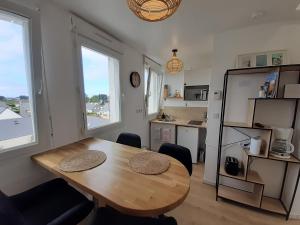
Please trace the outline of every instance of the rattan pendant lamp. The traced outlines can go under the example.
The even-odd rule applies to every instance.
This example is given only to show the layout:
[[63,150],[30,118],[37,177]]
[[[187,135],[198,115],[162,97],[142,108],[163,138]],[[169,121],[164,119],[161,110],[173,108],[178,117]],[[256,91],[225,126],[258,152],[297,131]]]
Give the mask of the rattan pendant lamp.
[[174,49],[172,50],[173,54],[172,59],[167,62],[166,67],[167,72],[171,74],[175,74],[181,72],[183,69],[183,63],[177,56],[178,49]]
[[154,22],[163,20],[169,17],[175,13],[180,4],[182,0],[127,0],[129,8],[130,8],[135,15],[142,19],[146,21]]

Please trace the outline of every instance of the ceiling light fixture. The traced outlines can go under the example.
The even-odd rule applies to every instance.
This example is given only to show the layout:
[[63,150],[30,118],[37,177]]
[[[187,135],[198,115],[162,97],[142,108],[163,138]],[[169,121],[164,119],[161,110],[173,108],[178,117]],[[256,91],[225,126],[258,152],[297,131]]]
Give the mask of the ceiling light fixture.
[[142,19],[146,21],[153,22],[164,20],[174,14],[179,6],[182,0],[127,0],[128,5],[132,12],[137,16]]
[[298,11],[300,11],[300,4],[299,4],[296,9]]
[[174,49],[172,50],[173,54],[172,59],[167,62],[166,67],[167,72],[171,74],[175,74],[181,72],[183,69],[183,62],[178,58],[176,54],[177,54],[178,50],[176,49]]

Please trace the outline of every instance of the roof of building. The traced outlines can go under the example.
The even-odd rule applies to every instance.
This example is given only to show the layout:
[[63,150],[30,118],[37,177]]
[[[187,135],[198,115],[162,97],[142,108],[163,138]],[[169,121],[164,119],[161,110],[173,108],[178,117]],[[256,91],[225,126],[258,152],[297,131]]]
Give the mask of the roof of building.
[[0,106],[0,114],[8,107],[4,107]]
[[0,120],[14,119],[21,118],[23,117],[21,116],[10,109],[6,107],[7,108],[4,108],[1,112],[1,108],[0,111]]

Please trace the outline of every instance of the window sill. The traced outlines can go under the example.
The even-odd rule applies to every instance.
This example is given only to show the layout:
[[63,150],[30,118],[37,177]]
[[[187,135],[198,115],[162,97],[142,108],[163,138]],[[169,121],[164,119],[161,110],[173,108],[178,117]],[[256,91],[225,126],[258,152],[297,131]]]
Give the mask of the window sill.
[[149,114],[145,115],[148,117],[146,118],[150,118],[155,116],[160,112],[157,112]]
[[122,123],[122,121],[117,122],[112,123],[99,127],[90,129],[86,131],[86,135],[88,136],[92,136],[92,135],[106,131],[111,129],[115,129],[121,127]]
[[13,147],[5,149],[1,149],[0,152],[0,161],[5,160],[13,159],[23,157],[31,156],[32,154],[36,154],[43,151],[45,151],[49,148],[42,149],[38,149],[39,144],[37,140],[36,142],[34,142],[26,144]]

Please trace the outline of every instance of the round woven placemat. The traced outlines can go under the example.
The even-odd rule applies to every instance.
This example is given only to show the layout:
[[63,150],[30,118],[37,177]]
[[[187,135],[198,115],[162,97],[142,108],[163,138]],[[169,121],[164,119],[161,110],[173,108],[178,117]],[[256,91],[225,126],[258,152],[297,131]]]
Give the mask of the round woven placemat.
[[78,172],[88,170],[98,166],[102,164],[106,159],[107,158],[105,153],[101,151],[91,150],[68,157],[64,158],[58,165],[59,169],[65,172]]
[[144,153],[139,153],[132,157],[129,161],[130,168],[134,171],[141,174],[150,175],[156,175],[161,174],[168,170],[168,169],[170,165],[170,161],[167,157],[157,153],[147,152],[142,152]]

